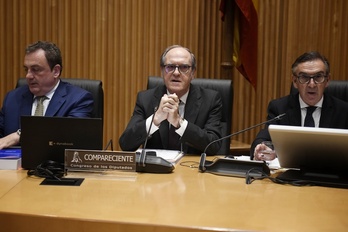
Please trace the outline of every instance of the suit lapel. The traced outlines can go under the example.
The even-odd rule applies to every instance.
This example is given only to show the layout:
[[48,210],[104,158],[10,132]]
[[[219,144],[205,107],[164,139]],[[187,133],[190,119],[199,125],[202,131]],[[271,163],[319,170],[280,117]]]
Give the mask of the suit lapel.
[[54,94],[50,102],[46,111],[45,116],[55,116],[56,114],[65,102],[66,101],[65,97],[67,94],[67,92],[66,87],[62,81],[61,81]]
[[332,107],[333,109],[333,103],[329,97],[324,95],[324,99],[321,111],[320,121],[319,123],[319,127],[331,127],[332,123],[333,112]]
[[19,115],[31,115],[32,108],[33,102],[34,95],[30,92],[28,87],[27,86],[27,90],[23,93],[22,98],[21,114]]
[[201,94],[200,89],[197,87],[193,85],[190,86],[190,91],[188,96],[187,101],[185,105],[185,113],[184,117],[186,120],[194,123],[199,113],[199,110],[202,103]]
[[[189,95],[188,96],[187,101],[185,105],[185,111],[184,118],[188,121],[194,123],[196,123],[197,118],[200,111],[200,108],[202,104],[201,92],[199,87],[196,86],[191,84],[190,89]],[[183,150],[186,154],[188,151],[188,145],[184,143],[182,143],[183,147]]]
[[290,98],[290,108],[286,113],[286,117],[288,118],[289,124],[289,125],[300,126],[301,126],[301,110],[299,102],[299,94],[295,94],[297,95],[291,95]]

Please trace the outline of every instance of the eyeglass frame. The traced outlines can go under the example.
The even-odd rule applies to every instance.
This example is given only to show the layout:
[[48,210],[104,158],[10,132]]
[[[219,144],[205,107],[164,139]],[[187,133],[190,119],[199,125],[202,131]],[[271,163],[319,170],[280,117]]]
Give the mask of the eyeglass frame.
[[[174,73],[178,68],[179,73],[183,74],[187,74],[190,70],[191,68],[192,70],[192,66],[185,64],[178,65],[170,64],[166,64],[161,66],[165,69],[164,70],[167,74],[172,73]],[[167,71],[167,66],[175,66],[175,68],[171,71]],[[184,73],[181,69],[181,67],[184,67],[182,66],[188,67],[187,71],[185,72]]]
[[[299,75],[293,74],[299,81],[300,84],[306,84],[310,83],[311,79],[313,79],[314,83],[317,84],[321,84],[325,82],[326,79],[327,81],[328,75],[323,73],[318,73],[316,74],[311,76],[311,75],[302,74],[301,76],[301,74]],[[301,83],[300,78],[309,78],[306,82],[302,82]],[[317,81],[316,78],[322,78],[324,79],[320,82]]]

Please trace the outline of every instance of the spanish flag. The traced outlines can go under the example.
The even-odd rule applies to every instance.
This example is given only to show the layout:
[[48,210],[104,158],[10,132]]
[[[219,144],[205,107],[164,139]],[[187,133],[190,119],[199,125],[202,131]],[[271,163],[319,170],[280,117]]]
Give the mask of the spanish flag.
[[231,1],[232,7],[233,19],[233,41],[231,41],[233,44],[233,55],[232,60],[234,65],[241,74],[250,82],[252,86],[256,89],[257,81],[257,53],[258,31],[258,21],[256,8],[257,0],[221,0],[220,5],[220,10],[222,14],[222,20],[224,20],[224,16],[230,12],[226,12],[226,1]]

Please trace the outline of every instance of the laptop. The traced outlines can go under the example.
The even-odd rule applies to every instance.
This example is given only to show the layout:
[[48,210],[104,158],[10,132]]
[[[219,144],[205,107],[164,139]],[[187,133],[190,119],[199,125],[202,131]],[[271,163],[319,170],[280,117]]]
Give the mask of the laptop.
[[348,166],[348,130],[342,129],[320,128],[276,125],[270,125],[269,130],[274,147],[281,167],[291,169],[277,177],[287,181],[304,181],[310,184],[339,187],[348,187],[348,176],[346,171]]
[[21,116],[21,138],[22,160],[22,168],[27,169],[35,169],[40,164],[47,161],[52,161],[64,164],[65,149],[75,149],[98,150],[102,150],[103,138],[103,123],[101,118],[86,118],[64,117],[49,117],[27,116]]

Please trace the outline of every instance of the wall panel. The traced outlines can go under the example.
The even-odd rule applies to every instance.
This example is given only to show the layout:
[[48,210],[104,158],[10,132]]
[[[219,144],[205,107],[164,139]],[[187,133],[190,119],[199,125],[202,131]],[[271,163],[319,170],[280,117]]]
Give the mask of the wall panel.
[[[173,44],[181,44],[190,48],[196,54],[198,61],[198,69],[197,76],[213,78],[233,78],[235,93],[234,97],[233,131],[237,131],[265,120],[268,101],[287,94],[290,88],[290,66],[297,56],[308,50],[318,50],[328,57],[332,66],[333,79],[347,79],[348,31],[348,2],[344,0],[279,0],[259,1],[258,16],[259,14],[258,86],[255,90],[234,68],[230,76],[221,70],[223,43],[223,25],[218,12],[220,0],[45,0],[0,0],[0,100],[2,101],[6,93],[14,87],[18,77],[25,75],[22,65],[25,46],[37,40],[49,40],[55,42],[62,50],[64,67],[62,77],[80,77],[103,80],[105,95],[105,128],[104,138],[105,144],[110,139],[114,139],[114,145],[118,150],[118,138],[124,129],[132,113],[137,92],[146,88],[147,75],[160,75],[159,58],[164,48]],[[258,130],[256,129],[238,136],[237,140],[250,143]]]

